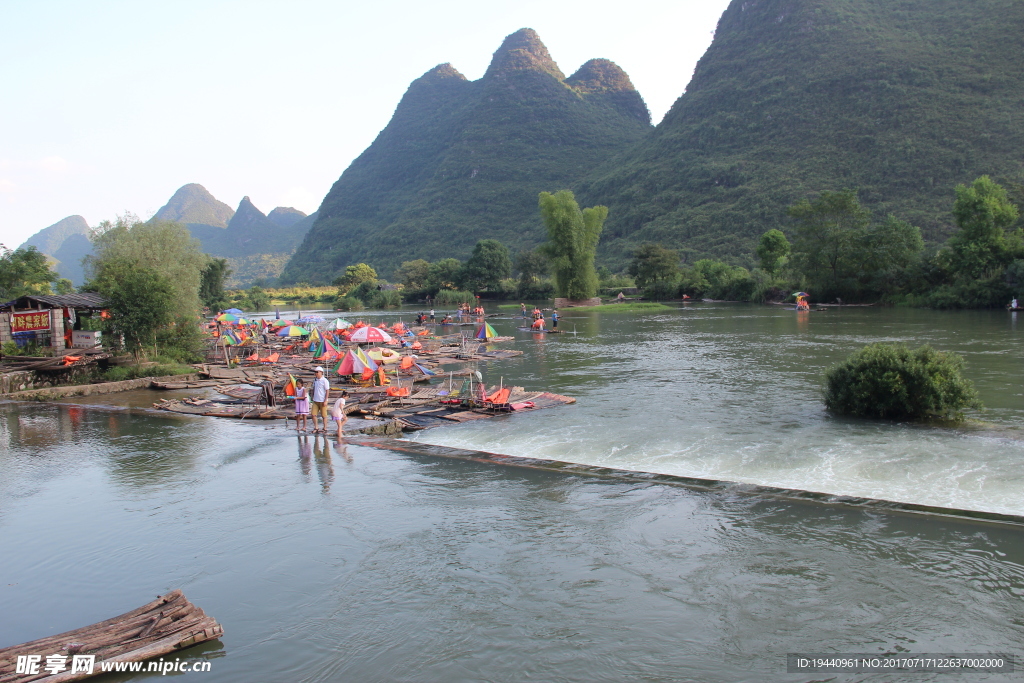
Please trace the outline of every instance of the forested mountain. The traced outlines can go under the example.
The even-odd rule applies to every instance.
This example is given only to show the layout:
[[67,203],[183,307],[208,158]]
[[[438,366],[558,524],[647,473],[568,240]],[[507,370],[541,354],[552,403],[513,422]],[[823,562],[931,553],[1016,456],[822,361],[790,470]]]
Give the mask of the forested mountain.
[[28,239],[21,247],[34,246],[40,252],[56,261],[54,269],[64,278],[70,279],[75,286],[83,285],[84,277],[82,259],[92,253],[92,246],[89,239],[90,229],[84,217],[77,215],[73,215],[41,230]]
[[206,225],[225,229],[235,212],[228,205],[216,199],[203,185],[191,183],[183,186],[177,190],[168,202],[156,212],[153,219],[178,222],[188,224],[195,224]]
[[349,166],[324,199],[316,222],[283,273],[282,282],[328,282],[349,264],[366,261],[386,275],[403,261],[419,258],[467,257],[479,238],[495,238],[516,250],[535,246],[543,237],[537,205],[538,192],[567,188],[595,167],[638,141],[651,130],[648,109],[623,70],[604,58],[589,61],[567,79],[533,30],[525,28],[505,38],[482,79],[470,82],[448,63],[435,67],[411,84],[388,124],[366,151]]
[[891,212],[921,227],[925,239],[934,244],[950,236],[953,187],[987,173],[1001,181],[1020,179],[1024,157],[1024,2],[1011,0],[734,0],[720,19],[713,43],[700,61],[689,87],[654,131],[627,153],[602,167],[577,188],[583,202],[607,204],[611,209],[600,248],[602,259],[620,265],[638,242],[657,242],[683,250],[692,258],[710,254],[740,262],[750,259],[758,236],[769,228],[784,227],[786,206],[823,190],[858,188],[860,201],[879,217]]
[[315,219],[315,213],[310,216],[292,207],[276,207],[267,216],[253,205],[248,196],[244,197],[236,210],[219,201],[200,184],[188,184],[177,190],[170,200],[154,215],[154,219],[177,221],[186,224],[193,236],[200,240],[204,252],[220,258],[227,258],[232,272],[227,283],[232,286],[243,286],[258,280],[271,280],[278,276]]

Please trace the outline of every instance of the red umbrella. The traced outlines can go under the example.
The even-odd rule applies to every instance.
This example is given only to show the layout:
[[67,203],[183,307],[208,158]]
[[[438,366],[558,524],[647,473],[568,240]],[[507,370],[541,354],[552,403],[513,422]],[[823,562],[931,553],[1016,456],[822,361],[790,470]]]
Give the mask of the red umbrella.
[[392,338],[387,332],[375,327],[368,326],[362,327],[353,332],[350,338],[351,341],[359,342],[382,343],[392,342]]

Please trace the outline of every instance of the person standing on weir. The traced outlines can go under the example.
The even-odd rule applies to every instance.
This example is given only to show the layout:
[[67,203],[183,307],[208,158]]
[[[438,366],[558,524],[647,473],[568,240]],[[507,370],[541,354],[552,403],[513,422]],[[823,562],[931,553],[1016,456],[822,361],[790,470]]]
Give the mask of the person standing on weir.
[[323,424],[322,433],[326,434],[328,426],[328,416],[329,418],[327,403],[329,398],[330,388],[329,382],[324,375],[324,369],[319,366],[314,369],[315,377],[312,384],[311,396],[312,402],[312,409],[311,413],[313,429],[313,433],[321,431],[318,427],[318,418],[322,418]]

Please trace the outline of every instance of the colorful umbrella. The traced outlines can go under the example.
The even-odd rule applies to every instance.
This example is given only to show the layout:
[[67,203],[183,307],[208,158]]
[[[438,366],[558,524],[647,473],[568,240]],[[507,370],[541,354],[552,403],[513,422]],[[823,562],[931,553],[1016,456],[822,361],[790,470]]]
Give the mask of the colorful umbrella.
[[475,338],[480,339],[490,339],[498,336],[493,327],[487,323],[484,323],[478,327]]
[[281,327],[275,335],[285,337],[304,336],[309,334],[308,330],[302,327],[293,325]]
[[291,325],[293,321],[287,320],[282,319],[280,320],[275,320],[271,325],[271,327],[281,327]]
[[799,292],[792,294],[792,296],[797,297],[808,297],[809,295],[808,293],[804,292]]
[[386,332],[378,328],[369,326],[359,328],[351,335],[350,340],[355,342],[374,343],[386,343],[392,341],[392,337]]
[[335,372],[339,375],[351,375],[363,373],[365,370],[376,371],[378,366],[360,350],[354,351],[349,350],[335,368]]
[[232,323],[236,322],[242,318],[238,315],[226,312],[216,316],[215,320],[219,322],[226,323]]

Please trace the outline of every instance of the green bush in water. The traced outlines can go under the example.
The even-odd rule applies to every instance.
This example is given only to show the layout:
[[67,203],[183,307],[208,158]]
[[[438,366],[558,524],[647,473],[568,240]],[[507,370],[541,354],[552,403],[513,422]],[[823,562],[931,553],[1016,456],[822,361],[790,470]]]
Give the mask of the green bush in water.
[[374,308],[393,308],[401,306],[402,300],[401,292],[395,290],[372,291],[364,300],[367,306]]
[[336,299],[334,305],[337,310],[352,312],[361,311],[365,308],[363,302],[357,298],[349,296],[343,296]]
[[824,400],[827,409],[837,414],[886,419],[943,419],[962,420],[965,408],[982,408],[973,384],[961,374],[965,361],[957,354],[937,351],[928,345],[912,350],[901,344],[875,343],[858,350],[845,361],[830,368],[825,374]]
[[475,296],[472,292],[442,289],[437,292],[433,299],[434,304],[440,306],[453,305],[462,303],[475,304],[476,300]]

